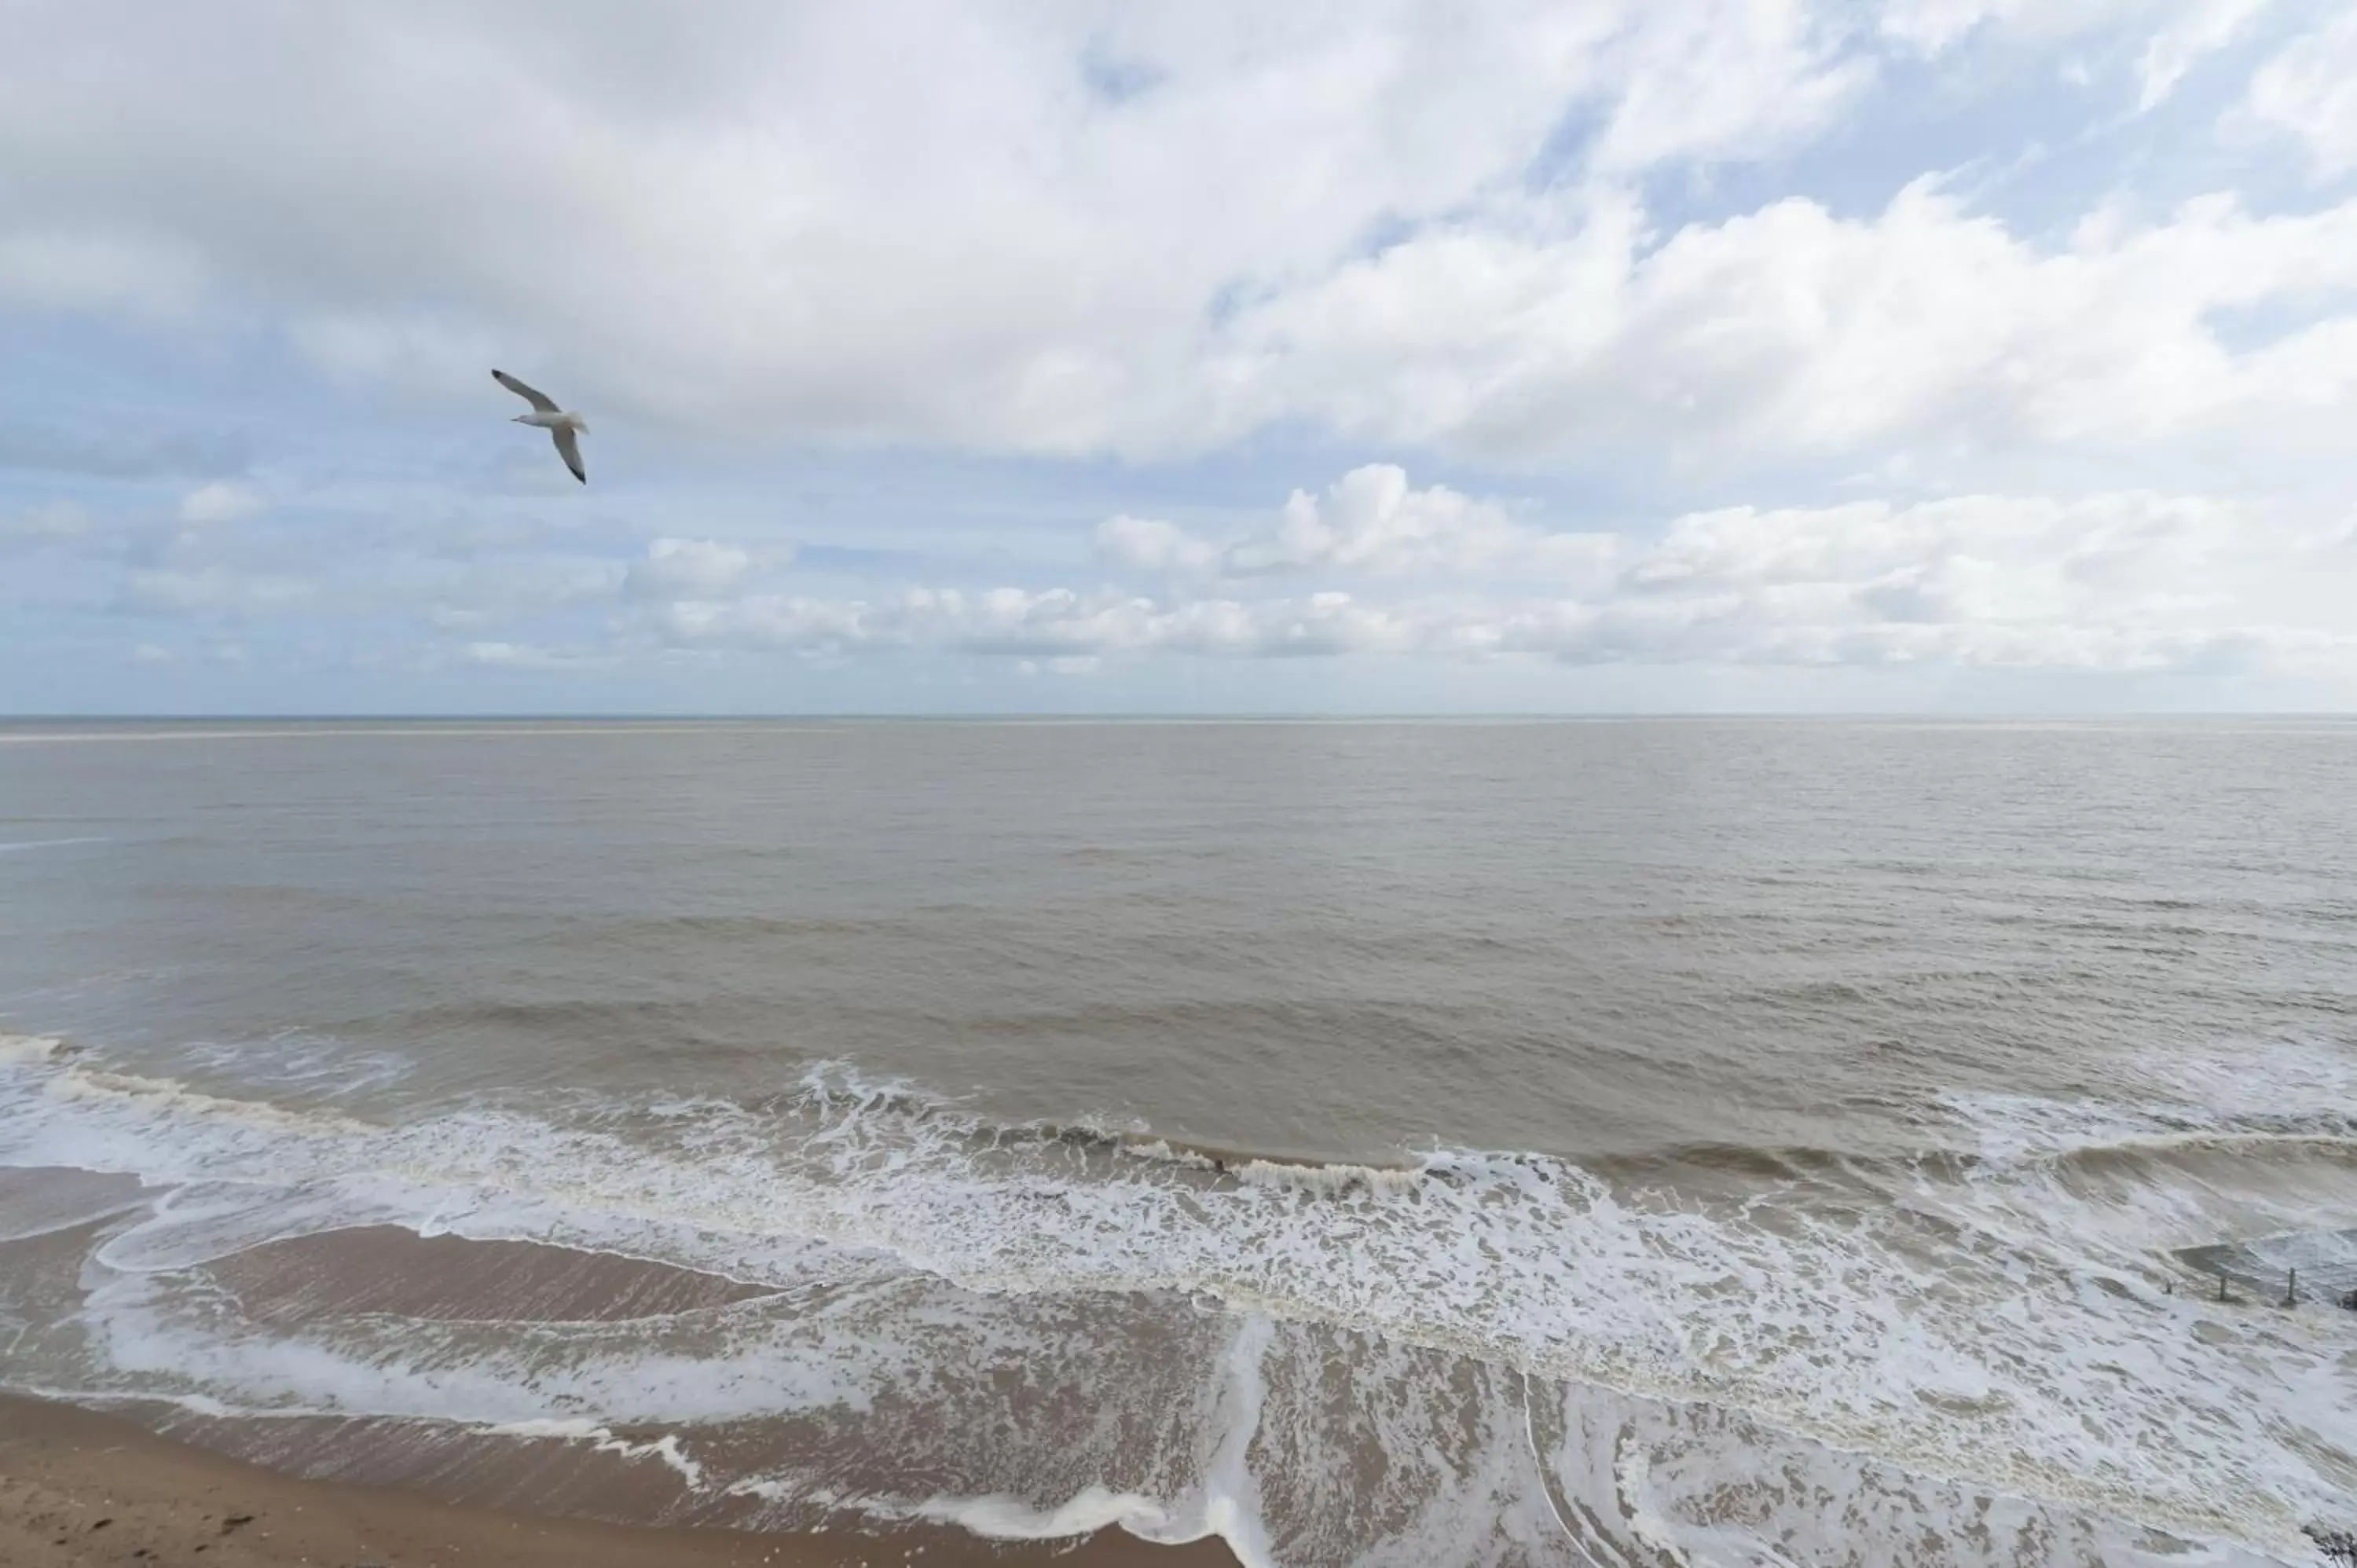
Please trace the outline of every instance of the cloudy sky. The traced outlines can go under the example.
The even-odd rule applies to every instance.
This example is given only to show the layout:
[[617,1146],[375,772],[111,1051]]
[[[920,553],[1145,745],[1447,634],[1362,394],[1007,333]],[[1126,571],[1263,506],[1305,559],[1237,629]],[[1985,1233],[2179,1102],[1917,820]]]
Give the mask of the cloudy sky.
[[[912,3],[647,5],[0,2],[0,712],[2118,711],[2357,707],[2357,5],[2338,0],[1563,0],[1542,4]],[[577,487],[486,372],[500,365],[585,412],[590,486]]]

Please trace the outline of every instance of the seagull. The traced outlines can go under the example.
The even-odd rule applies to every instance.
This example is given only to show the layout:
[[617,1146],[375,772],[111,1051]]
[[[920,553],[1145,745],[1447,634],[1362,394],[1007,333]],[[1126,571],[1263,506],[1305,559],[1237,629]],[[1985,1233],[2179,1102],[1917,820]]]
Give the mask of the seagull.
[[505,372],[493,368],[491,375],[502,386],[526,399],[534,412],[514,417],[513,422],[550,430],[557,452],[576,478],[586,485],[586,473],[576,435],[586,431],[586,424],[577,413],[561,410],[553,399]]

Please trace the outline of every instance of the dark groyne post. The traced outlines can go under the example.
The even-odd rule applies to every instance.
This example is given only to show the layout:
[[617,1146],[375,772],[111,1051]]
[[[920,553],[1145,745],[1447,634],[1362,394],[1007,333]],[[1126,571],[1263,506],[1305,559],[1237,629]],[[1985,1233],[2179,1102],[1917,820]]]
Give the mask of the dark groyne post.
[[2297,1282],[2297,1269],[2293,1268],[2288,1271],[2287,1293],[2282,1304],[2286,1308],[2298,1305]]
[[2329,1562],[2337,1564],[2357,1565],[2357,1533],[2311,1524],[2304,1527],[2304,1532],[2313,1541]]

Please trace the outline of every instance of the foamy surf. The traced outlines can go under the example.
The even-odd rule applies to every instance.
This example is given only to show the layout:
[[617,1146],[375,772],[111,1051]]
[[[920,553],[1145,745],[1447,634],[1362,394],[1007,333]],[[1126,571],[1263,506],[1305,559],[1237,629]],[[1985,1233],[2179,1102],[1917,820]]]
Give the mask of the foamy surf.
[[[72,1069],[49,1079],[46,1089],[52,1097],[68,1100],[112,1101],[138,1105],[144,1113],[246,1125],[256,1130],[297,1137],[339,1139],[365,1138],[376,1130],[351,1118],[320,1112],[285,1109],[266,1101],[218,1096],[199,1091],[179,1081],[138,1075]],[[55,1042],[50,1052],[27,1059],[42,1060],[54,1054]]]
[[[1250,1562],[1432,1561],[1657,1550],[1722,1560],[1727,1477],[1745,1477],[1766,1514],[1744,1529],[1829,1544],[1873,1531],[1824,1498],[1877,1498],[1891,1546],[2003,1516],[1980,1561],[2003,1562],[2029,1536],[2068,1541],[2085,1561],[2186,1560],[2140,1531],[2296,1562],[2304,1524],[2344,1520],[2357,1442],[2357,1331],[2331,1313],[2270,1314],[2169,1294],[2158,1241],[2205,1221],[2165,1186],[2093,1190],[2061,1164],[2102,1140],[2053,1136],[1977,1167],[1778,1180],[1740,1202],[1702,1202],[1539,1155],[1442,1150],[1402,1170],[1193,1155],[1130,1133],[998,1126],[921,1089],[826,1069],[777,1099],[593,1105],[519,1098],[386,1126],[111,1070],[50,1044],[0,1067],[0,1163],[136,1176],[152,1193],[92,1245],[70,1310],[20,1337],[10,1371],[105,1395],[425,1423],[461,1442],[563,1443],[672,1475],[686,1508],[758,1502],[777,1520],[808,1519],[831,1484],[821,1454],[887,1478],[899,1466],[959,1476],[954,1491],[870,1488],[865,1507],[1010,1534],[1112,1521],[1160,1540],[1217,1532]],[[655,1262],[768,1286],[774,1294],[645,1320],[590,1323],[316,1310],[245,1316],[216,1272],[273,1242],[364,1225]],[[2231,1201],[2288,1230],[2322,1192],[2357,1202],[2357,1175],[2325,1166],[2293,1196],[2255,1170]],[[2139,1115],[2087,1112],[2115,1137],[2147,1138]],[[2010,1108],[2008,1127],[2073,1112]],[[1374,1454],[1386,1480],[1352,1490]],[[728,1429],[728,1464],[700,1435]]]
[[47,1061],[59,1051],[63,1042],[56,1037],[9,1034],[0,1034],[0,1066],[20,1066]]
[[684,1453],[678,1435],[671,1433],[651,1441],[634,1441],[618,1436],[608,1428],[584,1419],[534,1418],[487,1424],[476,1429],[485,1435],[586,1444],[594,1452],[616,1455],[623,1459],[654,1458],[676,1473],[689,1488],[701,1488],[705,1483],[703,1467]]

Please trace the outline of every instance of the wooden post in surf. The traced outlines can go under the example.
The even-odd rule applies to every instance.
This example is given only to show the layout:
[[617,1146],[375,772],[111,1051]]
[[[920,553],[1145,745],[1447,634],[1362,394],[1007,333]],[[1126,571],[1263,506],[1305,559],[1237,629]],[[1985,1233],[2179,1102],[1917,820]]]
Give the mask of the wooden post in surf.
[[2288,1271],[2287,1294],[2282,1304],[2286,1308],[2298,1305],[2297,1284],[2297,1270],[2295,1266]]
[[2218,1302],[2224,1303],[2229,1301],[2227,1279],[2225,1273],[2222,1270],[2217,1273],[2218,1287]]

